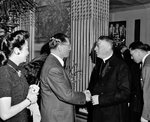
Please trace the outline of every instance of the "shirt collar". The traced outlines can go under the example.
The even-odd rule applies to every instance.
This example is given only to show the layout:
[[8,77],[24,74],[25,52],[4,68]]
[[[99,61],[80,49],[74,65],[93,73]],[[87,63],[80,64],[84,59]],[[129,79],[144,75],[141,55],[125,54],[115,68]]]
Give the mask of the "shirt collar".
[[63,67],[64,65],[64,61],[58,56],[53,53],[50,53],[57,58],[61,64]]
[[150,53],[148,53],[143,57],[142,62],[143,65],[144,63],[146,58]]
[[104,63],[107,61],[105,60],[107,60],[114,54],[112,53],[111,52],[110,56],[107,57],[103,59]]

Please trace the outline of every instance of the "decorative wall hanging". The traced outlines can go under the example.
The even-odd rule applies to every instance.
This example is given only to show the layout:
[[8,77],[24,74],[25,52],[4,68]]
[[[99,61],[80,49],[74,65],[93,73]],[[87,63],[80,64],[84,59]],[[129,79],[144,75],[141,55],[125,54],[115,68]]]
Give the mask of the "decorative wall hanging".
[[25,13],[30,10],[33,11],[35,9],[36,5],[36,3],[32,0],[1,0],[0,3],[0,27],[4,28],[5,30],[10,32],[13,31],[14,28],[18,26],[19,26],[20,22],[19,24],[20,20],[20,16],[24,14]]
[[125,44],[126,42],[126,21],[116,21],[114,22],[109,22],[109,35],[112,39],[113,37],[114,42],[116,46],[121,44]]
[[77,75],[76,77],[77,79],[81,79],[79,83],[78,81],[76,84],[76,89],[77,91],[81,91],[85,90],[88,86],[90,79],[91,72],[93,68],[93,64],[90,58],[89,54],[92,47],[95,41],[97,41],[99,36],[102,35],[108,35],[109,14],[109,0],[72,0],[71,3],[71,34],[72,48],[71,61],[71,65],[76,64],[78,64],[77,69],[83,70],[82,71],[82,75]]

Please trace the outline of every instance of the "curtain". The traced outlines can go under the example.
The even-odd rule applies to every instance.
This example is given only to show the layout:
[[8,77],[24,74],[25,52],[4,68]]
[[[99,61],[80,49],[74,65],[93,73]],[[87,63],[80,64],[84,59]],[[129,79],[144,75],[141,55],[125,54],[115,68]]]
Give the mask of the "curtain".
[[[77,73],[74,76],[75,86],[75,90],[77,91],[81,91],[87,89],[89,83],[91,72],[93,68],[94,64],[92,64],[89,54],[94,42],[97,41],[98,37],[101,35],[108,35],[108,31],[109,13],[109,0],[72,0],[71,3],[71,41],[72,45],[71,60],[71,66],[74,67],[74,66],[76,67],[72,69]],[[80,71],[82,72],[77,72]]]

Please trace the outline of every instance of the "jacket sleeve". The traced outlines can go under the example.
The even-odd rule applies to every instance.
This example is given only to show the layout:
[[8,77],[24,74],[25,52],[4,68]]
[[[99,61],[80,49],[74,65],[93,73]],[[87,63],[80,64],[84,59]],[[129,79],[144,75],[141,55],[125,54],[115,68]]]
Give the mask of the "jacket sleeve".
[[55,68],[50,69],[50,71],[49,72],[46,80],[47,80],[49,86],[57,97],[62,101],[72,104],[85,104],[86,102],[85,94],[82,92],[76,92],[72,89],[71,82],[64,70],[60,68],[55,67]]
[[114,83],[115,81],[116,85],[116,86],[113,91],[102,95],[103,94],[99,94],[99,105],[102,106],[108,106],[117,104],[125,102],[127,102],[129,98],[130,94],[130,88],[129,84],[130,80],[129,71],[128,67],[126,65],[123,65],[119,66],[118,71],[116,71],[116,78],[112,79]]
[[142,117],[146,119],[146,120],[150,120],[150,66],[147,65],[143,67],[142,71],[143,85],[143,93],[144,105],[142,115]]

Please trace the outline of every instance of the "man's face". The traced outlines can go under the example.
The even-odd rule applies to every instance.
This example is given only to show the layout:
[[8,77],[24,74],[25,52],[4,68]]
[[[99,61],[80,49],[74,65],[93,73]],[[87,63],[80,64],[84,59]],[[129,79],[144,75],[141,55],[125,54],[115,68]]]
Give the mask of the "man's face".
[[102,58],[106,56],[107,56],[107,55],[110,51],[112,47],[110,43],[104,40],[101,40],[99,39],[96,44],[95,50],[97,55],[97,57]]
[[64,58],[68,57],[71,50],[71,45],[68,38],[66,38],[66,42],[62,43],[61,44],[61,52]]
[[131,57],[136,63],[140,63],[142,60],[140,55],[140,51],[137,49],[133,50],[130,50]]

